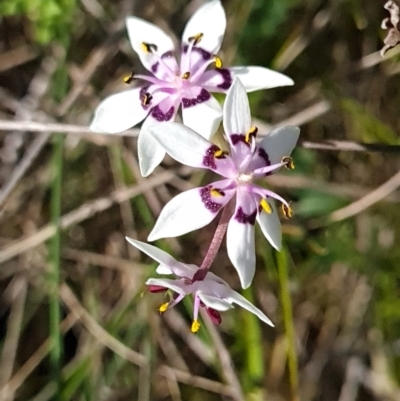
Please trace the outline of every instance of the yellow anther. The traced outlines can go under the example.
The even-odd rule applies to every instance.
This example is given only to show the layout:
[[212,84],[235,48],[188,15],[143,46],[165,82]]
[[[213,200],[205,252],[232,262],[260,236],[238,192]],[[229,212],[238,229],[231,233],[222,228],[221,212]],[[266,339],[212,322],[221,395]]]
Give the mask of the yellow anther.
[[260,203],[260,204],[262,208],[267,214],[271,214],[272,213],[272,209],[270,205],[266,200],[267,199],[262,199]]
[[149,105],[152,99],[152,97],[149,93],[145,93],[142,98],[142,105],[145,106]]
[[192,333],[197,333],[199,330],[201,326],[200,322],[198,320],[194,320],[192,324],[191,329]]
[[147,42],[142,42],[141,45],[142,51],[146,53],[153,53],[157,51],[157,46],[155,44],[145,43]]
[[129,76],[125,76],[123,80],[125,82],[123,83],[130,84],[135,80],[135,79],[133,71]]
[[223,67],[223,63],[221,58],[216,55],[214,55],[213,58],[215,62],[215,65],[217,69],[221,69]]
[[189,42],[194,42],[194,45],[196,45],[200,42],[204,35],[203,33],[199,33],[197,34],[188,38]]
[[282,159],[282,163],[284,163],[286,164],[285,167],[291,170],[293,170],[295,167],[293,160],[290,156],[284,156]]
[[253,137],[255,137],[257,135],[258,129],[256,126],[252,126],[246,133],[245,136],[245,140],[248,144],[250,142],[250,138]]
[[224,195],[223,191],[222,191],[218,189],[214,188],[210,190],[211,197],[212,196],[218,198],[223,197]]
[[217,158],[222,156],[224,153],[222,149],[219,149],[214,152],[214,156]]
[[160,313],[164,313],[168,308],[169,307],[169,303],[167,303],[169,302],[165,303],[161,305],[160,306],[158,309],[158,310]]
[[182,79],[187,80],[189,79],[191,74],[189,73],[191,72],[186,72],[182,75]]
[[292,208],[291,207],[284,204],[282,204],[282,210],[285,218],[290,219],[288,218],[292,218],[293,214]]

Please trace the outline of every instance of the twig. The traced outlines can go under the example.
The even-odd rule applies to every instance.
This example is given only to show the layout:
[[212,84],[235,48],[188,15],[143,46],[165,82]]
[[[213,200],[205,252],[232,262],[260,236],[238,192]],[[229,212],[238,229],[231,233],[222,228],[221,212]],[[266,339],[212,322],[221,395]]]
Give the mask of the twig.
[[214,344],[215,349],[217,353],[221,364],[222,372],[226,380],[229,384],[235,391],[233,396],[234,400],[239,401],[243,401],[244,399],[243,392],[237,375],[235,371],[234,366],[230,354],[223,341],[218,331],[214,325],[209,318],[207,314],[204,310],[201,310],[201,315]]
[[[50,133],[41,133],[29,146],[24,155],[22,159],[14,169],[10,177],[6,183],[2,188],[0,192],[0,209],[18,182],[26,172],[29,168],[47,142],[51,135]],[[3,209],[0,212],[0,218],[3,213]]]
[[[73,225],[88,219],[98,213],[107,210],[116,203],[122,202],[140,194],[147,189],[161,184],[170,180],[175,176],[176,172],[171,170],[149,178],[145,183],[130,187],[114,191],[110,196],[99,198],[93,201],[87,203],[78,208],[73,211],[66,214],[61,218],[61,229],[65,229]],[[14,257],[35,247],[44,242],[53,236],[56,230],[55,224],[48,224],[34,234],[22,239],[17,240],[6,246],[0,249],[0,264]]]
[[91,334],[101,343],[125,359],[138,366],[144,366],[148,364],[147,360],[144,356],[129,348],[110,334],[100,325],[94,319],[80,303],[70,288],[65,283],[60,286],[60,296],[62,300],[70,310],[82,323]]
[[[103,134],[97,134],[91,131],[88,127],[68,124],[48,123],[44,123],[28,121],[18,121],[0,120],[0,130],[38,132],[48,132],[46,133],[58,132],[67,134],[88,135],[92,137],[96,135],[105,135]],[[300,141],[299,145],[305,148],[322,150],[337,151],[369,152],[400,153],[400,145],[393,145],[374,143],[364,143],[351,141],[333,140],[328,140],[323,142]],[[286,125],[301,125],[321,115],[329,110],[328,103],[324,101],[319,103],[311,108],[304,110],[305,114],[301,115],[299,114],[293,117],[273,126],[267,125],[260,121],[254,121],[257,125],[262,127],[266,134],[274,128]],[[105,134],[110,137],[114,136],[124,136],[137,137],[139,133],[139,129],[132,129],[116,134]],[[262,131],[259,136],[262,137],[264,133]]]
[[400,171],[391,178],[383,184],[367,195],[349,205],[338,210],[332,213],[328,216],[328,220],[332,222],[340,221],[353,216],[360,213],[364,210],[383,199],[397,189],[400,185]]

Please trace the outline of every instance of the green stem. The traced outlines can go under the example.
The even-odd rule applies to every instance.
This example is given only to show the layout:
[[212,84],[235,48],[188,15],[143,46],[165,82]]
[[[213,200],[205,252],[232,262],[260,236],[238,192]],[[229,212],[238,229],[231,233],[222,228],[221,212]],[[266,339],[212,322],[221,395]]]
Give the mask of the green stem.
[[281,252],[277,252],[277,256],[278,272],[281,296],[281,300],[283,315],[286,339],[290,386],[291,384],[292,401],[299,401],[298,388],[298,365],[296,348],[295,343],[295,334],[293,322],[293,316],[292,305],[289,288],[288,264],[287,261],[287,253],[284,247]]
[[52,162],[53,172],[53,177],[51,199],[51,219],[56,228],[56,232],[52,239],[50,244],[51,266],[51,289],[49,303],[50,312],[49,315],[49,333],[51,342],[50,359],[50,366],[57,389],[56,394],[60,394],[61,386],[61,363],[63,353],[60,326],[61,316],[59,296],[60,270],[60,224],[61,210],[63,151],[63,144],[64,140],[62,134],[55,134],[54,138]]

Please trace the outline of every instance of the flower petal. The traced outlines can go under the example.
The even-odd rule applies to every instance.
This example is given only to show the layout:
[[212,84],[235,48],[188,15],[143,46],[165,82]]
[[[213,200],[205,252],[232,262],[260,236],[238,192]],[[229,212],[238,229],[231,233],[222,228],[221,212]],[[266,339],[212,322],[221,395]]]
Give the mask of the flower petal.
[[169,254],[154,246],[143,242],[138,241],[128,237],[125,237],[129,243],[149,256],[161,265],[157,269],[157,274],[170,274],[172,273],[179,277],[191,277],[198,268],[193,265],[187,265],[179,262],[170,255]]
[[139,164],[142,176],[145,177],[152,173],[155,168],[161,163],[165,155],[165,150],[160,144],[152,135],[150,131],[156,126],[163,126],[164,122],[174,120],[177,112],[177,105],[172,103],[167,98],[152,108],[148,116],[142,125],[138,140],[138,154]]
[[143,109],[140,99],[140,92],[141,88],[137,88],[130,90],[112,95],[103,100],[96,109],[94,118],[90,126],[90,129],[95,132],[104,133],[116,133],[124,131],[134,126],[144,119],[148,113],[148,111]]
[[255,271],[255,264],[256,260],[255,256],[254,225],[258,207],[255,202],[253,196],[249,194],[243,189],[239,187],[237,191],[237,202],[235,212],[228,225],[227,232],[227,249],[228,255],[233,265],[237,271],[243,288],[247,288],[251,284]]
[[259,148],[262,148],[267,154],[269,160],[271,164],[275,164],[280,162],[284,156],[290,156],[290,155],[296,144],[300,133],[299,127],[293,126],[284,126],[274,130],[263,138],[259,145]]
[[152,126],[149,130],[151,134],[161,145],[170,156],[181,163],[193,167],[201,167],[205,168],[203,161],[207,151],[212,145],[211,143],[195,132],[191,129],[182,124],[176,123],[165,123],[161,125]]
[[238,305],[245,309],[254,314],[261,320],[271,326],[274,327],[274,325],[270,320],[261,310],[254,306],[254,305],[241,295],[235,291],[229,288],[228,290],[227,288],[227,294],[225,298],[226,298],[228,302],[237,304]]
[[204,34],[198,46],[212,54],[214,54],[218,52],[221,46],[226,26],[226,17],[225,12],[219,0],[215,0],[207,3],[201,7],[195,12],[187,23],[181,39],[184,45],[189,43],[189,38],[201,33]]
[[185,291],[185,286],[178,280],[159,278],[150,278],[144,283],[147,285],[155,285],[164,287],[170,289],[175,292],[179,294],[184,296],[187,295],[187,291]]
[[[159,57],[157,55],[161,56],[170,51],[174,51],[174,45],[172,39],[157,26],[151,23],[136,17],[129,17],[125,19],[129,38],[132,48],[139,56],[143,65],[150,71],[155,72],[154,70],[158,64]],[[157,46],[157,50],[155,50],[155,54],[146,51],[143,47],[143,43]]]
[[271,207],[272,211],[270,214],[267,213],[263,210],[257,214],[257,220],[265,237],[270,243],[273,247],[279,251],[282,247],[282,238],[281,225],[278,214],[276,210],[275,202],[269,198],[268,202]]
[[219,311],[225,311],[233,308],[233,306],[229,302],[225,300],[212,295],[206,294],[200,291],[197,291],[197,295],[206,306],[216,310]]
[[[141,128],[138,139],[138,157],[141,174],[144,177],[146,177],[152,173],[155,168],[159,165],[165,156],[165,152],[163,148],[153,137],[148,130]],[[144,121],[146,122],[151,119],[149,117]],[[155,125],[158,122],[153,121]]]
[[202,188],[194,188],[178,195],[166,204],[161,213],[155,225],[148,238],[149,242],[162,238],[179,236],[205,226],[214,219],[221,207],[219,204],[217,210],[213,209],[208,209],[205,205],[202,198],[201,193]]
[[251,114],[247,94],[243,85],[239,79],[236,77],[230,89],[227,94],[224,105],[224,109],[223,113],[224,117],[223,123],[225,132],[230,142],[231,142],[230,134],[244,134],[251,128]]
[[197,82],[198,85],[204,88],[210,92],[226,93],[227,90],[231,87],[233,80],[233,75],[228,68],[222,68],[220,69],[215,69],[209,70],[203,73],[199,78]]
[[229,68],[230,72],[235,76],[239,78],[243,84],[247,92],[251,92],[262,89],[266,89],[284,86],[289,86],[294,84],[293,80],[285,75],[281,73],[271,70],[267,68],[256,66],[238,66]]
[[[182,102],[183,106],[182,111],[183,123],[188,127],[207,139],[211,138],[218,128],[222,119],[222,110],[220,105],[217,100],[204,89],[203,89],[202,93],[206,93],[210,96],[207,100],[196,103],[186,107],[184,101]],[[198,96],[193,95],[192,99],[196,99]]]

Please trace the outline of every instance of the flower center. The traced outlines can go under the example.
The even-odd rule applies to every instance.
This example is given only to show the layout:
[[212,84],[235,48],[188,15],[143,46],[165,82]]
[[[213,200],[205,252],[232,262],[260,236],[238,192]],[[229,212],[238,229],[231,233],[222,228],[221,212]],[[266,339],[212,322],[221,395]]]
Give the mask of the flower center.
[[242,174],[244,173],[240,174],[239,173],[237,180],[239,184],[243,183],[247,183],[252,182],[253,178],[253,174],[252,173],[248,174]]

